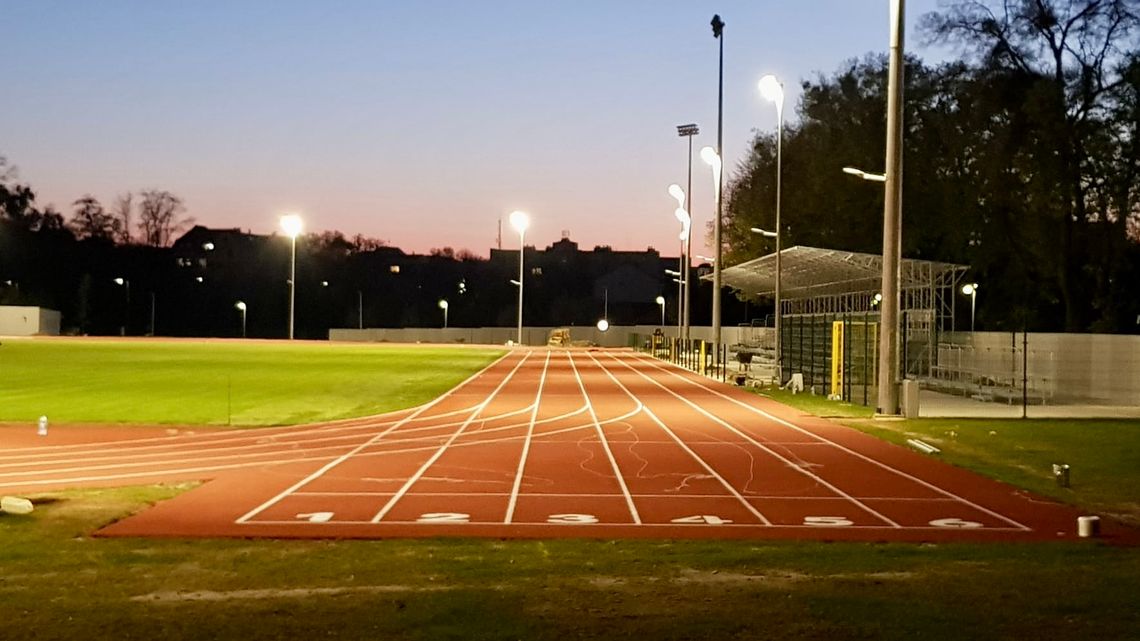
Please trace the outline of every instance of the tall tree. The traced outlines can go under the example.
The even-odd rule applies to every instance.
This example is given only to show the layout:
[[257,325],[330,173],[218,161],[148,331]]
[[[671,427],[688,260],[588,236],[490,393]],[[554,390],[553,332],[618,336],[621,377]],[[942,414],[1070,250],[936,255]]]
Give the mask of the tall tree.
[[73,203],[73,213],[69,226],[78,238],[82,239],[86,238],[114,242],[120,235],[120,221],[112,215],[107,213],[99,201],[88,193]]
[[132,241],[132,221],[134,208],[133,203],[133,194],[129,191],[116,197],[111,213],[117,220],[119,224],[119,234],[117,241],[122,244],[130,244]]
[[185,209],[182,200],[168,191],[145,190],[140,193],[141,199],[138,205],[139,220],[138,227],[142,235],[143,244],[158,247],[168,246],[173,240],[174,235],[182,231],[194,223],[194,219],[181,217]]
[[[1118,250],[1126,247],[1128,211],[1103,193],[1107,181],[1121,183],[1113,190],[1120,194],[1129,172],[1105,173],[1128,136],[1114,138],[1114,118],[1128,81],[1129,60],[1134,59],[1140,33],[1140,5],[1134,0],[972,0],[951,3],[945,11],[928,14],[921,21],[930,42],[960,45],[976,68],[991,125],[977,132],[999,137],[1001,156],[979,165],[980,179],[992,187],[986,193],[1002,196],[1003,207],[987,205],[1017,246],[1035,266],[1027,276],[1040,276],[1039,287],[1057,294],[1067,331],[1113,327],[1112,313],[1097,309],[1094,300],[1106,301],[1104,289],[1121,269]],[[1001,242],[992,237],[982,242]]]

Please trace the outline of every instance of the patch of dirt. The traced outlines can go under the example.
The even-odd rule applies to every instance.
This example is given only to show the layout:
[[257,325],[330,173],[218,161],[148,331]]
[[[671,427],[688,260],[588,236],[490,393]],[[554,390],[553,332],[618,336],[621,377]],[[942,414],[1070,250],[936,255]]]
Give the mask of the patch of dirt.
[[453,589],[453,587],[435,586],[378,585],[371,586],[316,588],[268,589],[254,589],[223,591],[157,592],[131,597],[131,601],[153,603],[212,602],[222,602],[242,600],[283,599],[298,599],[316,596],[336,596],[344,594],[372,594],[441,591]]
[[786,572],[754,575],[715,571],[704,571],[692,569],[686,569],[672,582],[682,584],[738,584],[761,583],[773,586],[782,586],[806,582],[826,580],[898,581],[912,579],[915,574],[908,572],[883,572],[860,574],[844,574],[814,575],[792,572]]

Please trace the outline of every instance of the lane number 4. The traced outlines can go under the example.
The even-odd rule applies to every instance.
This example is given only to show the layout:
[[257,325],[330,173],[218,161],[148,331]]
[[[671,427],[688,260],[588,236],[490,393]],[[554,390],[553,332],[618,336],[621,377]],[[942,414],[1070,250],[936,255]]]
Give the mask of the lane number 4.
[[713,515],[696,515],[671,519],[671,523],[684,524],[695,524],[720,525],[733,523],[733,521]]

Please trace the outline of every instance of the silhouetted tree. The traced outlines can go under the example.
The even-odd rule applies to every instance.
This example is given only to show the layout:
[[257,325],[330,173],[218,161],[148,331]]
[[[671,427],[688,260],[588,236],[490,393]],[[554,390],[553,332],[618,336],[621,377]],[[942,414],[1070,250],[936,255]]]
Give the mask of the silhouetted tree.
[[157,247],[167,247],[173,240],[174,235],[193,225],[194,219],[180,217],[185,210],[182,200],[168,191],[145,190],[140,193],[138,228],[142,234],[142,240],[144,244]]
[[97,199],[88,194],[73,202],[74,211],[69,225],[71,229],[79,239],[93,239],[113,242],[118,239],[121,233],[121,221],[106,212]]

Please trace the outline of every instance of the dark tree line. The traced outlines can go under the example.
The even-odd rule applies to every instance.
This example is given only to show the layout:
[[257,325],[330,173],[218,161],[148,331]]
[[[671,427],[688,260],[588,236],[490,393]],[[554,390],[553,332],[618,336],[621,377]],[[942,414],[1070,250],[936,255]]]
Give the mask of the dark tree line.
[[[904,256],[964,263],[975,268],[970,278],[982,282],[978,323],[991,329],[1030,327],[1041,330],[1136,332],[1140,306],[1140,63],[1140,4],[1134,0],[1007,0],[956,2],[921,19],[925,40],[961,48],[960,61],[930,67],[911,56],[906,65],[903,224]],[[804,82],[797,120],[786,127],[784,139],[784,243],[879,253],[881,249],[882,189],[840,173],[844,165],[880,172],[884,156],[887,58],[872,56],[845,64],[836,74]],[[749,227],[771,227],[774,216],[775,136],[761,133],[726,189],[729,257],[739,260],[770,249]]]

